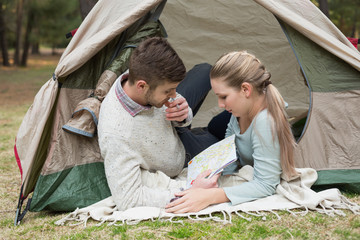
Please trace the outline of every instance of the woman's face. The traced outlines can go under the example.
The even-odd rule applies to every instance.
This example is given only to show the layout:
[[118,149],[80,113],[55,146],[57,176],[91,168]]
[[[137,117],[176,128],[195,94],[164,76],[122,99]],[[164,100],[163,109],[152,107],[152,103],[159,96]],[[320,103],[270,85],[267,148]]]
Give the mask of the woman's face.
[[243,116],[249,112],[249,102],[246,96],[246,93],[242,88],[239,90],[228,86],[223,80],[219,79],[211,79],[211,85],[214,92],[218,98],[218,104],[220,108],[223,108],[234,115],[235,117],[239,117]]

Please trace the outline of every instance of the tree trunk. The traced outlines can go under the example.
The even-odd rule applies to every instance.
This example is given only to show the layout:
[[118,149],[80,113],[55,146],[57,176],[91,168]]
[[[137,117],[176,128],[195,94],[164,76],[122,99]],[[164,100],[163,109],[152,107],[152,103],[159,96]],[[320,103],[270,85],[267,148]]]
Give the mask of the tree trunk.
[[4,18],[2,8],[3,3],[0,0],[0,45],[2,54],[3,64],[5,66],[10,66],[9,59],[8,51],[7,47],[6,36],[6,27]]
[[52,53],[50,54],[54,56],[57,55],[56,48],[53,44],[52,49]]
[[355,38],[355,36],[357,28],[356,29],[357,25],[357,19],[359,11],[357,7],[355,10],[354,16],[352,29],[351,36],[351,37]]
[[39,55],[40,53],[39,46],[39,42],[34,42],[33,44],[32,42],[31,49],[31,54],[35,55],[33,54],[35,54]]
[[19,65],[20,61],[20,57],[21,39],[22,19],[23,17],[23,6],[24,0],[18,0],[16,12],[17,17],[16,18],[16,35],[15,46],[14,63],[15,65]]
[[24,39],[23,52],[22,58],[21,61],[21,66],[25,66],[24,67],[27,65],[27,61],[30,45],[30,37],[33,26],[35,15],[33,9],[30,8],[28,12],[28,16],[26,30]]
[[329,18],[329,13],[328,0],[319,0],[319,7],[322,12]]
[[84,20],[87,15],[93,7],[97,2],[97,0],[79,0],[80,5],[80,9],[82,20]]

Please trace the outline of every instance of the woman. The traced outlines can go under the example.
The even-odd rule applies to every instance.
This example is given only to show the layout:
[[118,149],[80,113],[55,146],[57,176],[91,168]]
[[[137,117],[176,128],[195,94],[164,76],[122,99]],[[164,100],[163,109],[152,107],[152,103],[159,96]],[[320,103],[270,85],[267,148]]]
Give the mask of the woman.
[[[211,171],[205,172],[199,175],[190,189],[176,194],[177,199],[166,205],[166,212],[180,213],[200,211],[210,205],[230,201],[233,205],[265,197],[274,194],[277,186],[280,182],[280,176],[282,172],[289,178],[297,174],[294,168],[293,153],[295,142],[286,115],[284,101],[276,88],[272,84],[270,80],[271,75],[256,57],[244,51],[228,53],[220,58],[211,69],[210,75],[212,88],[218,98],[218,105],[232,114],[231,118],[226,131],[226,137],[235,134],[235,141],[238,159],[237,164],[241,166],[250,165],[254,168],[253,179],[247,182],[228,187],[217,186],[218,175],[209,179],[205,178]],[[233,164],[226,169],[223,174],[234,173],[238,170],[237,165]],[[221,176],[222,179],[228,176]]]

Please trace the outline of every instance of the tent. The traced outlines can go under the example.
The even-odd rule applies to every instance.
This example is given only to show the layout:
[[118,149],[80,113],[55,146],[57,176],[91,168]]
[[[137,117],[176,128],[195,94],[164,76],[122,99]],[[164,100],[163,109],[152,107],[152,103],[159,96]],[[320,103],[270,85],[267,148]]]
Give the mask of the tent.
[[[357,105],[360,99],[360,54],[339,30],[308,0],[295,1],[277,0],[229,0],[225,1],[203,0],[184,1],[178,0],[101,0],[93,8],[79,28],[61,57],[52,77],[38,92],[19,129],[14,150],[21,174],[22,182],[15,224],[19,223],[28,209],[32,211],[50,210],[57,211],[71,211],[94,203],[110,195],[105,176],[96,135],[97,112],[106,92],[117,77],[126,69],[127,61],[133,48],[144,38],[150,36],[168,36],[169,41],[182,58],[188,69],[200,62],[214,63],[219,56],[228,51],[245,49],[259,57],[272,74],[272,81],[277,86],[289,105],[287,109],[298,143],[295,153],[296,167],[310,167],[317,170],[319,177],[315,185],[321,187],[334,186],[343,187],[360,193],[360,150],[358,146],[360,135],[359,109]],[[206,126],[212,116],[220,111],[214,96],[211,92],[194,120],[193,127]],[[21,214],[23,201],[32,193],[25,209]]]

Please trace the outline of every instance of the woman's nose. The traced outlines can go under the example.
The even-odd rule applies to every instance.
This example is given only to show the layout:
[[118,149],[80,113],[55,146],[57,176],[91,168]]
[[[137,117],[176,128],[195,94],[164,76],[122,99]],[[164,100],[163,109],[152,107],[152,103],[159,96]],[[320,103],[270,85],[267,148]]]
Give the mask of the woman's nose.
[[218,106],[221,108],[225,108],[225,106],[224,101],[223,101],[220,99],[218,99]]

